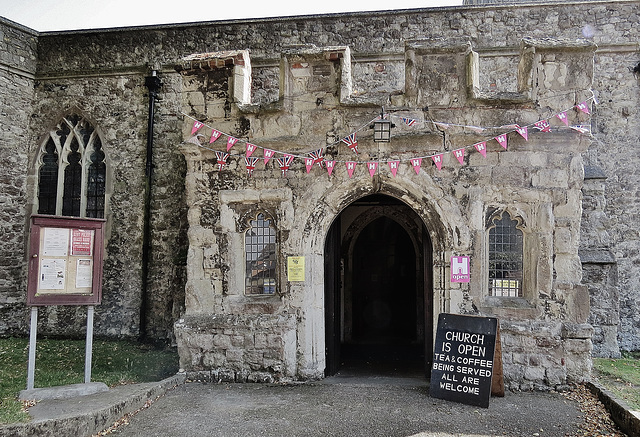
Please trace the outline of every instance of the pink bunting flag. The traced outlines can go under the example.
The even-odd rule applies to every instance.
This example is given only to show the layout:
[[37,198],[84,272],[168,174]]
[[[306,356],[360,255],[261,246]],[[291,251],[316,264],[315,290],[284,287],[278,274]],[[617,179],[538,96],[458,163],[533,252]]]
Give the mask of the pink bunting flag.
[[528,141],[528,130],[527,126],[523,126],[525,127],[519,127],[515,130],[526,140],[524,141]]
[[396,177],[397,172],[399,164],[400,161],[398,160],[394,161],[392,161],[388,162],[389,167],[391,172],[394,177]]
[[258,147],[253,144],[249,143],[246,143],[246,157],[250,157],[257,148]]
[[548,121],[546,120],[541,120],[537,122],[533,125],[537,128],[542,132],[551,132],[551,127]]
[[463,148],[459,148],[461,149],[454,150],[453,152],[460,164],[463,164],[464,162],[465,149]]
[[247,170],[249,176],[252,176],[253,171],[259,158],[255,157],[245,157],[245,163]]
[[229,136],[227,142],[227,152],[233,147],[238,140],[239,139]]
[[282,158],[277,158],[278,163],[282,173],[282,177],[286,176],[288,170],[290,166],[290,165],[294,158],[293,156],[289,154],[285,154]]
[[334,168],[335,164],[336,161],[325,161],[326,168],[329,175],[331,175]]
[[559,119],[567,126],[568,126],[568,120],[567,115],[565,111],[559,113],[555,116]]
[[264,150],[264,164],[266,165],[270,159],[274,156],[275,152],[273,150],[265,149]]
[[508,140],[507,138],[507,134],[502,134],[494,138],[506,151],[507,148],[507,144]]
[[196,120],[192,126],[191,135],[193,135],[200,129],[204,126],[204,123],[202,123]]
[[439,171],[440,169],[441,171],[443,154],[440,154],[432,156],[432,160],[436,166]]
[[351,149],[357,154],[358,152],[357,148],[357,144],[356,133],[353,133],[343,139],[342,141]]
[[209,142],[210,144],[216,141],[222,134],[220,131],[214,129],[212,132],[211,137]]
[[313,167],[314,162],[313,158],[305,158],[305,164],[307,172],[308,174],[310,171]]
[[215,151],[217,160],[218,170],[221,171],[227,163],[227,160],[229,156],[229,153],[227,153],[220,151]]
[[482,156],[486,158],[486,143],[484,140],[483,142],[477,143],[474,146],[476,150],[482,154]]
[[357,163],[353,161],[347,161],[346,163],[347,173],[348,171],[349,178],[351,178],[355,169]]
[[417,175],[419,173],[422,161],[422,158],[413,158],[415,159],[411,159],[411,163]]
[[311,152],[309,152],[309,156],[313,159],[313,164],[318,164],[320,168],[324,168],[323,167],[324,158],[323,157],[324,149],[322,148]]
[[587,114],[590,114],[589,107],[585,100],[584,102],[582,102],[575,106],[579,109],[579,110]]
[[378,162],[368,162],[367,165],[369,172],[371,177],[373,177],[378,167]]

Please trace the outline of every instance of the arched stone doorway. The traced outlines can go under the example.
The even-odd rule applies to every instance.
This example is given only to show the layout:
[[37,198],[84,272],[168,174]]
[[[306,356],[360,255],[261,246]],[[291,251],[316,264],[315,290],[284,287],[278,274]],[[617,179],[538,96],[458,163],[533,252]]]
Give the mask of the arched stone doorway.
[[431,362],[433,289],[432,284],[432,248],[430,238],[422,220],[412,208],[394,197],[378,194],[364,197],[348,205],[333,222],[325,242],[325,281],[326,375],[333,375],[345,366],[383,371],[387,368],[428,371]]

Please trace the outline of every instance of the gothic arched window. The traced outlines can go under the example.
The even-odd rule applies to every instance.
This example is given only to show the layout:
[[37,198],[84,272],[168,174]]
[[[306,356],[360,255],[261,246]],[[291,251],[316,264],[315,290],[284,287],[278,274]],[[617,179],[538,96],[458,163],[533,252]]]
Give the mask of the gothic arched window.
[[489,262],[489,295],[494,296],[523,297],[523,234],[520,221],[511,219],[509,213],[501,212],[492,216],[489,222],[489,234],[488,238],[489,248],[488,258]]
[[249,221],[250,228],[245,232],[245,259],[246,263],[245,278],[245,294],[251,295],[260,294],[274,294],[276,286],[276,231],[271,225],[271,220],[267,219],[264,214],[259,213],[254,220]]
[[47,139],[40,150],[38,176],[38,214],[44,214],[96,218],[104,218],[105,210],[106,163],[101,141],[93,126],[85,119],[77,115],[69,115],[62,119],[55,130],[50,132]]

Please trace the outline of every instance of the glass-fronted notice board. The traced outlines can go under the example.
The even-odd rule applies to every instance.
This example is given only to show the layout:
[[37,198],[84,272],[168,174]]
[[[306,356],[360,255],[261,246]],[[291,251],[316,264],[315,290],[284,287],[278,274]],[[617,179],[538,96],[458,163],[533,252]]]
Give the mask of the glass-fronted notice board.
[[27,304],[32,306],[57,305],[92,305],[99,304],[101,300],[104,227],[105,220],[35,215],[31,217],[28,289]]

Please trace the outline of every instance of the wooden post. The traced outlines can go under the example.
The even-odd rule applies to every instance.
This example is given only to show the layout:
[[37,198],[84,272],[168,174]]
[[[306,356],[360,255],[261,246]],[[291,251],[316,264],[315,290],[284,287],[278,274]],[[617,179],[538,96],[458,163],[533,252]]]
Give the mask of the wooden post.
[[503,372],[502,353],[501,349],[500,328],[499,319],[498,322],[496,336],[496,342],[494,360],[493,373],[491,391],[491,396],[503,397],[505,396],[504,379]]

